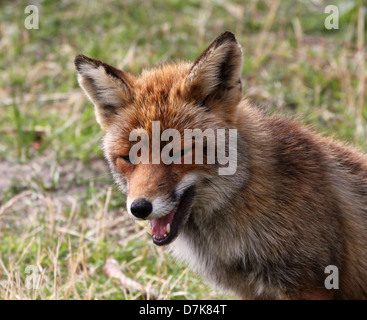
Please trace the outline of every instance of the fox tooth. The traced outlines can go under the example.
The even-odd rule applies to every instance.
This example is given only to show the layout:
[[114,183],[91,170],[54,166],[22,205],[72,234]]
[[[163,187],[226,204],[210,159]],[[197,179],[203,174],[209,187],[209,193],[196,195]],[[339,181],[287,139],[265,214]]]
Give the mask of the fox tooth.
[[169,222],[166,226],[166,232],[167,234],[170,233],[170,226]]

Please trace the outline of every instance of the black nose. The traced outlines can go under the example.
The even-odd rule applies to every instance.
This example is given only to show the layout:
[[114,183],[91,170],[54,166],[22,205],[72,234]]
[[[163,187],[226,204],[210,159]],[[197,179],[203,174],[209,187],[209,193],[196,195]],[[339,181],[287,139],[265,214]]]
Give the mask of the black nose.
[[137,217],[140,218],[144,219],[145,218],[152,212],[152,203],[144,199],[137,199],[132,202],[130,209],[132,214]]

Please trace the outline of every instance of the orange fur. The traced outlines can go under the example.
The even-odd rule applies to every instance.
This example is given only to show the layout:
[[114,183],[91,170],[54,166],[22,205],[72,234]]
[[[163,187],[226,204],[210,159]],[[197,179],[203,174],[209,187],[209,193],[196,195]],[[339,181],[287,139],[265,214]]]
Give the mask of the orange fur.
[[[180,205],[183,191],[187,192],[184,213],[176,238],[168,246],[176,257],[183,260],[209,282],[249,299],[367,299],[367,161],[365,156],[349,147],[317,134],[290,119],[266,115],[242,97],[240,76],[242,65],[242,51],[233,34],[227,31],[216,39],[193,64],[187,62],[169,63],[142,72],[138,78],[98,61],[80,55],[75,60],[81,86],[95,105],[97,120],[105,132],[104,151],[116,181],[128,194],[128,209],[134,199],[144,198],[153,203],[153,212],[147,219],[160,219]],[[171,127],[183,134],[185,129],[238,129],[237,172],[232,176],[218,176],[218,164],[130,164],[120,157],[127,155],[134,142],[129,141],[129,134],[134,129],[145,129],[151,138],[152,121],[160,121],[161,131]],[[329,265],[337,265],[340,275],[340,289],[331,291],[324,288],[325,269]]]

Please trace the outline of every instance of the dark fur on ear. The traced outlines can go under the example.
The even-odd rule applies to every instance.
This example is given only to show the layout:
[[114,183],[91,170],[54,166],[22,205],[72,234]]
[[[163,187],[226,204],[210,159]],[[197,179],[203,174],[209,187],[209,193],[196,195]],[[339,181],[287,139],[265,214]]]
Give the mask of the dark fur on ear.
[[93,103],[95,106],[96,117],[98,122],[104,130],[108,127],[111,122],[110,118],[118,113],[119,109],[125,106],[131,100],[132,96],[131,91],[134,80],[133,76],[98,60],[92,59],[83,55],[77,55],[74,61],[78,74],[78,80],[80,85],[83,89],[88,97]]
[[124,82],[123,78],[125,77],[125,73],[122,71],[99,60],[93,59],[81,54],[80,54],[75,57],[74,63],[76,68],[80,73],[82,70],[82,65],[86,63],[92,65],[96,68],[100,67],[98,66],[103,66],[107,74],[108,74],[120,80],[126,85],[128,84]]
[[187,97],[194,100],[197,104],[205,108],[222,110],[226,114],[238,104],[242,96],[241,76],[242,66],[242,50],[233,33],[227,31],[222,34],[216,39],[212,43],[198,58],[192,66],[186,78],[185,85],[187,92]]

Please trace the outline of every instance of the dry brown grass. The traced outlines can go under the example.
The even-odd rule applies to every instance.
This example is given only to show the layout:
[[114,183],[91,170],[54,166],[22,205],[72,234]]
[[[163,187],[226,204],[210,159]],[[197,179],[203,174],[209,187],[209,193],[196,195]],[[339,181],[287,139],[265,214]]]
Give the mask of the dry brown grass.
[[[367,148],[366,33],[366,8],[363,1],[338,0],[334,3],[340,7],[340,31],[326,31],[323,25],[326,15],[322,12],[328,1],[188,1],[91,1],[87,3],[64,0],[56,2],[42,2],[39,30],[25,30],[24,25],[24,3],[19,1],[2,1],[0,5],[0,290],[0,299],[142,299],[140,290],[128,290],[121,286],[118,279],[107,277],[102,269],[108,258],[116,259],[123,274],[148,288],[154,288],[161,299],[203,299],[228,298],[206,286],[184,266],[176,264],[163,250],[153,246],[143,226],[134,224],[124,213],[125,198],[113,185],[99,149],[102,134],[94,120],[93,109],[78,87],[73,64],[74,56],[80,52],[132,72],[138,72],[142,67],[172,59],[193,59],[223,30],[233,30],[244,49],[243,81],[245,93],[271,112],[276,110],[297,115],[318,130]],[[35,289],[26,289],[28,265],[39,271]]]

